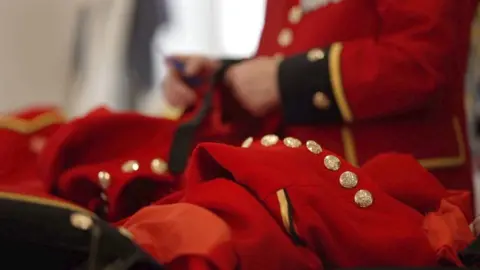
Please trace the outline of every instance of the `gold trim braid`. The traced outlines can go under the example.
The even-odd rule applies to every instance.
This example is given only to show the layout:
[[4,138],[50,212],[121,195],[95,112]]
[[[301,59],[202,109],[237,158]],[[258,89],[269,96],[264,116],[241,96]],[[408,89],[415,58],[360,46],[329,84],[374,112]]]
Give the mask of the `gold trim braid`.
[[276,193],[279,205],[283,225],[286,231],[290,236],[295,244],[303,245],[303,240],[299,236],[293,217],[294,211],[289,198],[287,191],[284,189],[279,189]]
[[344,46],[340,43],[335,43],[331,45],[329,53],[329,71],[333,94],[342,116],[345,122],[353,122],[353,116],[349,105],[348,104],[344,90],[341,69],[341,54]]
[[349,163],[356,167],[358,167],[359,166],[356,152],[355,140],[353,136],[353,134],[351,130],[348,126],[343,126],[341,130],[342,142],[343,140],[345,158]]
[[[418,159],[418,162],[425,168],[431,170],[445,168],[458,167],[464,164],[466,161],[467,152],[462,130],[458,117],[453,117],[452,122],[458,147],[458,156],[436,157],[432,158]],[[352,132],[350,128],[345,125],[341,130],[344,147],[345,159],[353,165],[358,167],[358,158],[355,144],[355,140]]]
[[23,119],[15,117],[9,116],[4,116],[0,115],[0,130],[3,129],[10,130],[18,133],[25,134],[29,134],[34,133],[51,125],[63,123],[65,122],[65,117],[57,111],[51,111],[49,112],[43,113],[37,116],[32,119]]
[[53,207],[79,212],[90,215],[90,216],[94,216],[94,214],[88,210],[79,206],[70,203],[58,201],[40,197],[5,192],[0,192],[0,199],[4,199],[23,202],[34,204],[36,204]]
[[454,117],[452,121],[458,147],[458,156],[444,157],[421,159],[418,160],[420,164],[424,167],[428,169],[435,169],[453,167],[457,167],[463,165],[466,161],[466,147],[461,126],[458,117]]
[[280,189],[282,190],[278,190],[277,193],[276,193],[279,204],[281,216],[284,227],[287,232],[290,232],[290,220],[289,215],[290,217],[289,210],[288,201],[286,197],[286,194],[284,189]]

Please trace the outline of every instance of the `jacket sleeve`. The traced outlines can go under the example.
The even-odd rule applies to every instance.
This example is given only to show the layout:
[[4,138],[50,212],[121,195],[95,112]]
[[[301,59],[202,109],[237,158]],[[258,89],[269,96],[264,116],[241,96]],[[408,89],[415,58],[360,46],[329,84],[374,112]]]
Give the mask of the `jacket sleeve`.
[[279,86],[282,99],[285,122],[292,124],[312,124],[330,121],[341,121],[350,122],[357,120],[380,117],[402,113],[426,106],[433,96],[443,88],[459,67],[454,65],[456,45],[463,42],[465,30],[459,20],[468,15],[463,12],[472,1],[428,0],[418,1],[414,0],[404,1],[376,0],[380,24],[378,35],[365,38],[334,43],[325,48],[313,48],[308,52],[287,58],[281,62],[279,69]]

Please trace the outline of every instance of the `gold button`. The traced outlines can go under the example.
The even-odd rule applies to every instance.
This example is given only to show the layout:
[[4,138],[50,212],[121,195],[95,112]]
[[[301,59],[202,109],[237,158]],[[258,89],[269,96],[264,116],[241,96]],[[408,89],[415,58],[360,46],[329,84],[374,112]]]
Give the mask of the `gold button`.
[[369,191],[365,190],[359,190],[355,195],[354,200],[357,205],[362,208],[365,208],[371,206],[373,203],[373,197],[371,193]]
[[125,162],[122,166],[122,168],[121,168],[124,173],[128,173],[132,172],[137,171],[139,170],[139,166],[138,162],[134,160],[132,160]]
[[288,46],[292,43],[293,39],[293,33],[291,29],[285,28],[280,31],[278,38],[278,44],[283,47],[287,47]]
[[248,148],[252,145],[253,141],[253,137],[247,137],[249,138],[245,139],[241,146],[243,148]]
[[321,146],[316,142],[312,140],[310,140],[306,142],[306,146],[308,150],[314,154],[320,154],[323,150]]
[[151,162],[151,168],[152,172],[153,172],[160,175],[164,174],[168,169],[168,164],[163,160],[159,158],[155,159],[154,158]]
[[111,177],[109,173],[105,171],[100,171],[98,174],[98,179],[99,183],[102,188],[102,189],[106,189],[110,186],[111,182]]
[[286,146],[292,148],[297,148],[301,146],[302,144],[303,143],[299,140],[295,138],[291,137],[285,137],[283,141]]
[[102,192],[100,195],[100,196],[103,201],[108,201],[108,196],[104,193]]
[[349,189],[356,187],[358,183],[358,178],[356,174],[352,172],[348,171],[346,171],[340,175],[340,183],[342,187]]
[[291,8],[288,15],[289,21],[290,23],[295,24],[299,23],[300,22],[303,15],[303,11],[301,7],[299,6],[295,6]]
[[93,223],[93,222],[92,218],[84,214],[78,213],[73,213],[70,217],[70,221],[72,226],[80,230],[84,230],[84,231],[88,230],[92,227]]
[[279,139],[279,137],[275,135],[269,134],[271,135],[264,135],[266,136],[262,137],[261,142],[262,145],[267,147],[272,146],[278,143]]
[[125,237],[131,239],[133,239],[133,234],[127,229],[123,227],[119,227],[118,229],[119,233],[123,235]]
[[321,92],[316,92],[313,97],[313,105],[318,109],[324,110],[329,108],[331,104],[331,102],[327,95],[325,93]]
[[307,59],[311,62],[315,62],[324,59],[325,55],[324,51],[320,49],[316,48],[318,49],[313,49],[308,52],[307,55]]
[[332,171],[336,171],[339,170],[341,164],[340,159],[335,156],[331,155],[327,155],[324,160],[324,164],[327,169]]
[[277,54],[273,54],[275,55],[273,56],[276,61],[279,62],[283,61],[284,57],[284,55],[280,53],[275,53]]

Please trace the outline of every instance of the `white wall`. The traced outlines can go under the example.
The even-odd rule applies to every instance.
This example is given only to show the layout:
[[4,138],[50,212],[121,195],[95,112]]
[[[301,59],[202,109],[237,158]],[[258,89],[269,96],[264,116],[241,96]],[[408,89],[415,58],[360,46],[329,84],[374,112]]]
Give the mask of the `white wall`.
[[0,0],[0,113],[7,112],[36,104],[65,104],[66,98],[66,93],[65,89],[69,87],[69,80],[71,73],[71,55],[73,47],[73,31],[76,13],[75,1],[55,0]]
[[217,8],[218,10],[217,19],[219,23],[217,28],[220,41],[222,54],[227,56],[248,57],[255,53],[258,43],[263,25],[265,8],[265,0],[244,0],[240,1],[236,0],[217,0]]

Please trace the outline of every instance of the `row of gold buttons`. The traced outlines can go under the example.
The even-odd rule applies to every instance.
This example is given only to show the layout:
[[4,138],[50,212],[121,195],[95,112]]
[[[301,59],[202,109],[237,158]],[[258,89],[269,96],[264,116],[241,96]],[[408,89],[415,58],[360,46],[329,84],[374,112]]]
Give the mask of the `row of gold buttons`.
[[[156,158],[158,159],[153,159],[150,163],[150,168],[152,172],[160,175],[165,173],[168,169],[168,166],[166,162],[161,159]],[[110,173],[109,173],[105,171],[100,171],[98,174],[98,180],[100,185],[103,189],[107,189],[110,186],[111,182],[111,178]],[[125,162],[121,167],[122,172],[127,173],[129,173],[137,171],[140,169],[140,165],[137,161],[133,160],[132,160]]]
[[[100,171],[97,176],[99,184],[103,191],[100,195],[103,203],[104,212],[108,214],[108,198],[105,192],[111,184],[111,176],[109,172],[105,171]],[[168,169],[168,164],[161,159],[157,158],[158,159],[153,159],[150,163],[150,168],[152,172],[160,175],[165,173]],[[140,169],[140,165],[137,161],[133,160],[129,160],[124,163],[121,167],[122,172],[127,173],[138,171]]]
[[[312,101],[314,106],[318,109],[320,109],[324,110],[329,108],[331,104],[330,100],[326,94],[320,91],[317,91],[314,95]],[[325,54],[323,50],[318,48],[313,48],[315,49],[312,49],[307,53],[307,57],[308,61],[313,62],[319,61],[324,59],[325,58]]]
[[[280,32],[277,39],[278,44],[282,47],[288,47],[293,41],[293,31],[289,28],[285,28],[280,31]],[[303,14],[302,8],[298,5],[293,7],[289,10],[288,17],[288,19],[291,24],[297,24],[301,21]]]
[[[359,207],[366,208],[373,204],[373,196],[368,190],[361,189],[356,192],[354,197],[354,201]],[[356,174],[350,171],[345,171],[340,175],[339,180],[340,185],[345,188],[350,189],[357,187],[358,183],[358,178]],[[328,170],[337,171],[341,168],[341,162],[339,158],[333,155],[327,155],[324,159],[324,165]],[[260,141],[261,145],[268,147],[275,145],[280,141],[280,138],[276,135],[269,134],[262,137]],[[318,155],[323,151],[322,147],[316,142],[312,140],[306,141],[306,148],[312,153]],[[287,137],[282,140],[284,145],[291,148],[298,148],[302,146],[302,142],[295,138],[291,137]],[[253,142],[253,138],[249,137],[240,145],[244,148],[250,147]]]
[[[313,102],[314,106],[320,109],[328,109],[331,103],[329,99],[324,93],[319,91],[314,94],[313,98]],[[278,37],[278,42],[280,46],[285,47],[289,46],[293,40],[293,32],[287,28],[283,28]],[[291,8],[288,15],[289,22],[292,24],[298,24],[301,20],[303,16],[303,11],[301,6],[297,5]],[[325,53],[320,49],[316,48],[311,50],[307,53],[307,59],[312,62],[318,61],[324,59]],[[278,60],[283,58],[276,56]]]
[[[324,110],[329,108],[331,104],[331,102],[327,95],[321,91],[317,91],[313,96],[312,101],[314,106],[318,109]],[[315,48],[310,50],[307,54],[307,59],[311,62],[315,62],[324,59],[325,55],[324,51],[323,50],[318,48]],[[278,53],[273,56],[278,60],[276,61],[282,61],[284,56]]]
[[[280,46],[284,48],[290,46],[293,41],[293,37],[294,33],[290,28],[283,28],[280,32],[277,38],[277,41]],[[316,108],[321,109],[328,109],[331,104],[330,100],[323,92],[319,91],[314,94],[312,100],[313,104]],[[289,10],[288,15],[288,21],[293,25],[300,23],[303,16],[303,11],[301,5],[295,5]],[[307,59],[312,62],[318,61],[324,59],[325,53],[320,49],[316,48],[311,50],[307,53]],[[277,53],[273,56],[279,61],[282,61],[284,58],[283,54]]]

